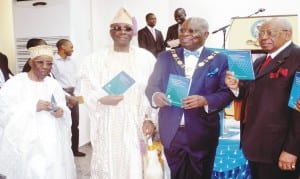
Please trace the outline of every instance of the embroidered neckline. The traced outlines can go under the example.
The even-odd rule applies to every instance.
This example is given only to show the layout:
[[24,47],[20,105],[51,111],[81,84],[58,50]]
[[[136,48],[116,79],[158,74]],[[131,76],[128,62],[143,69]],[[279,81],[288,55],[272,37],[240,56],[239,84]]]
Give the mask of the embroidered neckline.
[[[202,61],[197,64],[196,69],[197,67],[199,68],[205,66],[206,64],[207,63],[215,57],[219,52],[215,51],[214,51]],[[170,49],[172,56],[176,63],[178,65],[182,68],[185,68],[185,66],[183,62],[178,56],[175,50],[176,49]]]

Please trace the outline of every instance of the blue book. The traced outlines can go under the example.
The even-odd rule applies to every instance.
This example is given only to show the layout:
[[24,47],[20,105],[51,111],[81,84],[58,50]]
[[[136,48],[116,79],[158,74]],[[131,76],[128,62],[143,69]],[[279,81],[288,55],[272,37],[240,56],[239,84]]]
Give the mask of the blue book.
[[135,82],[135,80],[125,72],[123,71],[122,71],[119,73],[107,83],[102,87],[108,94],[113,95],[119,95],[125,93]]
[[186,77],[173,74],[170,74],[169,77],[167,85],[166,93],[165,93],[169,101],[172,106],[181,107],[182,107],[182,99],[188,96],[191,82],[191,79]]
[[254,80],[255,78],[252,60],[251,50],[234,50],[215,48],[208,48],[216,52],[225,54],[226,56],[227,54],[228,60],[229,70],[233,72],[234,72],[235,77],[241,80]]
[[227,50],[226,53],[228,60],[229,70],[233,72],[234,72],[235,77],[241,80],[254,80],[255,78],[253,67],[251,51],[249,50]]
[[296,108],[296,103],[297,101],[300,97],[300,72],[296,72],[295,75],[293,82],[292,87],[290,94],[288,105],[290,107],[294,109]]
[[50,112],[55,112],[57,109],[57,103],[53,94],[52,94],[51,98],[52,110],[51,108]]

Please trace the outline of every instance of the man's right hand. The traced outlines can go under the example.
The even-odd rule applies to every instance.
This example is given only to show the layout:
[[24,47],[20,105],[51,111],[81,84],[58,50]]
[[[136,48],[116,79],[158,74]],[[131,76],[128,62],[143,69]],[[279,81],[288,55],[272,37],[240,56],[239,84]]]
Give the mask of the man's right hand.
[[36,105],[36,111],[39,112],[43,110],[48,111],[50,111],[51,110],[53,106],[52,106],[51,102],[43,100],[38,100],[37,104]]
[[300,98],[299,98],[296,104],[296,110],[300,112]]
[[76,105],[78,104],[78,98],[75,96],[66,96],[67,102],[68,107],[72,108]]
[[107,105],[111,105],[115,106],[116,105],[125,98],[124,97],[123,95],[107,95],[109,96],[105,96],[99,99],[98,101],[102,104]]
[[170,106],[170,104],[168,99],[165,95],[164,93],[158,92],[155,94],[154,94],[153,98],[154,102],[157,107],[162,108],[160,107]]
[[235,90],[239,88],[238,83],[239,85],[239,80],[235,77],[233,72],[229,71],[227,71],[226,74],[225,79],[225,83],[227,86],[229,88],[233,90]]

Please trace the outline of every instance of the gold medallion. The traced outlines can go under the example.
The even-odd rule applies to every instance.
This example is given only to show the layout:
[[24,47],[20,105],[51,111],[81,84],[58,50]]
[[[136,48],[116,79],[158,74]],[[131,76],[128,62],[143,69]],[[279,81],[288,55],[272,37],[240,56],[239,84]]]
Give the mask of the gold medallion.
[[215,57],[211,55],[206,58],[209,60],[213,58]]
[[204,66],[205,63],[204,62],[200,62],[198,65],[198,67],[200,67]]
[[182,65],[184,63],[180,60],[178,60],[177,63],[178,65]]

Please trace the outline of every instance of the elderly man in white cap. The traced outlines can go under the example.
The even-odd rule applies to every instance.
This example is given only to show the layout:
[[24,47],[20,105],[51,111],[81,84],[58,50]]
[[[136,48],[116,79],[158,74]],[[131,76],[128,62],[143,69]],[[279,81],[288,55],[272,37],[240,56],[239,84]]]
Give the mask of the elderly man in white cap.
[[2,135],[0,132],[0,173],[10,179],[45,179],[49,178],[54,179],[76,179],[76,173],[73,155],[70,146],[70,127],[71,123],[70,112],[66,104],[64,92],[56,80],[48,76],[51,70],[53,58],[53,51],[51,46],[41,45],[29,49],[31,58],[29,62],[31,71],[18,74],[9,80],[5,84],[0,92],[0,128]]
[[[85,59],[81,69],[81,92],[86,102],[91,122],[91,141],[93,150],[91,166],[91,178],[96,179],[143,179],[141,147],[140,143],[143,139],[142,127],[144,123],[144,131],[148,131],[147,134],[151,134],[154,127],[152,122],[144,119],[145,114],[151,115],[155,116],[155,111],[152,111],[147,101],[145,94],[146,83],[156,61],[155,57],[151,53],[144,49],[129,45],[133,36],[133,25],[132,18],[124,8],[121,8],[113,20],[110,26],[110,34],[113,40],[113,46],[109,48],[101,50]],[[135,82],[125,93],[119,94],[108,94],[102,87],[117,75],[121,70],[133,78]]]

